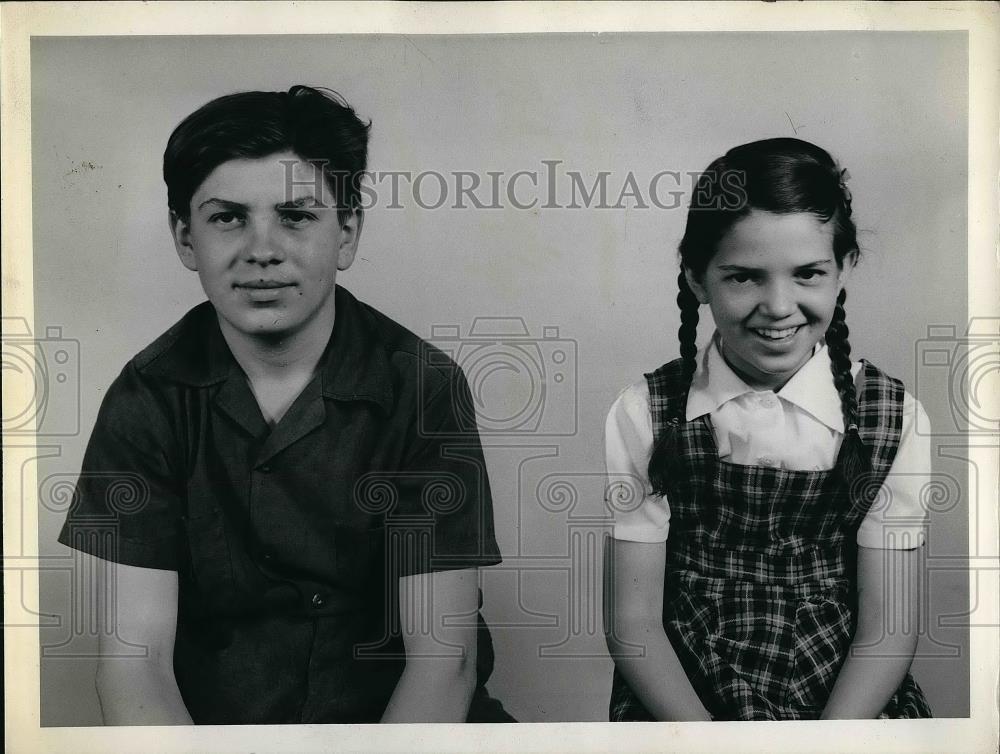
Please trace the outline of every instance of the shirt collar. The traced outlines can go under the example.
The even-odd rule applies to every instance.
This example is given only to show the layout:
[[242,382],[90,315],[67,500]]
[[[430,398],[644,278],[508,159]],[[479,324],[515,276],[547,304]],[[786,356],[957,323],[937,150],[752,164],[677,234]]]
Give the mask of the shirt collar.
[[[812,356],[781,389],[777,394],[781,399],[802,409],[831,429],[843,433],[844,428],[840,397],[833,382],[828,349],[825,344],[817,344]],[[716,335],[707,347],[698,353],[696,369],[688,395],[685,420],[690,421],[700,416],[712,413],[731,400],[747,393],[757,392],[743,381],[726,362],[722,356]]]
[[[335,290],[335,322],[332,334],[318,367],[323,396],[340,400],[366,400],[376,403],[386,411],[391,410],[393,397],[392,381],[388,356],[380,338],[376,319],[370,308],[360,302],[346,289],[337,286]],[[233,376],[242,377],[242,373],[221,332],[214,308],[209,302],[204,302],[191,310],[176,324],[137,357],[136,366],[145,373],[193,386],[202,387],[222,382]]]
[[388,356],[381,337],[373,310],[357,300],[349,291],[337,285],[335,302],[336,306],[335,324],[331,339],[321,363],[322,387],[324,396],[340,400],[367,400],[379,404],[386,413],[391,409],[393,398],[392,377]]

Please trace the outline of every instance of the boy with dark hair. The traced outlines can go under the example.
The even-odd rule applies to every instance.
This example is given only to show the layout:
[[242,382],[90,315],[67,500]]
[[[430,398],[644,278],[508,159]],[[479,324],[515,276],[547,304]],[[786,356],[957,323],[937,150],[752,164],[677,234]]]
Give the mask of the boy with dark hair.
[[[334,93],[296,85],[287,92],[248,92],[215,99],[185,119],[171,135],[164,157],[171,231],[181,263],[197,273],[208,298],[128,363],[106,394],[87,449],[75,500],[59,540],[107,564],[114,590],[113,626],[103,631],[97,683],[105,724],[511,721],[483,689],[493,661],[489,635],[480,617],[477,567],[498,563],[489,485],[466,382],[458,365],[336,284],[336,275],[352,264],[362,228],[360,181],[365,168],[369,127]],[[109,635],[149,648],[146,658],[114,658]],[[119,505],[125,489],[132,504]]]

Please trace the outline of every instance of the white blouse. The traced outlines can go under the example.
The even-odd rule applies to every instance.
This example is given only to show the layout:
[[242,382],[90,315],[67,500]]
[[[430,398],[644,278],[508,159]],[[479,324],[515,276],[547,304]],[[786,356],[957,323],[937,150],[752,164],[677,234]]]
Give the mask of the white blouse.
[[[825,345],[817,346],[811,359],[778,391],[751,389],[724,361],[714,337],[708,347],[699,351],[696,370],[686,404],[686,420],[709,414],[720,459],[742,465],[759,465],[794,470],[822,470],[834,467],[844,431],[840,397],[832,381],[829,355]],[[654,443],[648,386],[644,379],[626,388],[612,404],[606,423],[605,440],[608,478],[607,501],[615,517],[613,535],[616,539],[654,543],[668,539],[670,511],[666,496],[654,495],[646,472]],[[931,460],[929,436],[914,432],[918,419],[924,426],[928,420],[920,403],[907,392],[904,396],[901,439],[894,462],[880,492],[858,530],[857,544],[870,548],[911,549],[924,544],[927,513],[920,494],[929,482]],[[852,373],[856,376],[862,365],[855,362]]]

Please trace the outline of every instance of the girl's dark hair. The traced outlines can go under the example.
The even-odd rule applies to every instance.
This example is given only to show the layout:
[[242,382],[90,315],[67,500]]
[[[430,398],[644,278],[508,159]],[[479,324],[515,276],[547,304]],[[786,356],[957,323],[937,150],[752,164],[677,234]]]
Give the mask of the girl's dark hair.
[[323,169],[328,188],[332,191],[342,219],[360,206],[360,182],[366,168],[368,137],[371,124],[362,122],[343,98],[332,90],[295,85],[286,92],[241,92],[212,100],[184,119],[171,134],[163,157],[163,175],[168,191],[168,207],[180,217],[189,220],[191,199],[198,187],[220,165],[232,159],[254,159],[290,150],[302,159],[316,164]]
[[[775,138],[745,144],[734,148],[712,162],[696,182],[688,213],[685,233],[679,246],[681,267],[677,300],[681,317],[679,332],[682,375],[686,390],[696,370],[696,340],[700,304],[686,281],[685,269],[696,279],[701,279],[722,238],[753,210],[784,214],[806,212],[833,226],[833,251],[838,265],[859,253],[856,227],[851,218],[851,196],[845,184],[846,174],[825,150],[797,138]],[[850,479],[862,472],[867,457],[857,430],[857,397],[851,371],[850,348],[844,306],[846,294],[841,290],[825,339],[830,353],[834,382],[840,395],[846,431],[842,467]],[[668,417],[667,429],[658,437],[648,468],[653,490],[662,495],[677,452],[676,428],[684,419],[685,401],[677,401],[677,416]]]

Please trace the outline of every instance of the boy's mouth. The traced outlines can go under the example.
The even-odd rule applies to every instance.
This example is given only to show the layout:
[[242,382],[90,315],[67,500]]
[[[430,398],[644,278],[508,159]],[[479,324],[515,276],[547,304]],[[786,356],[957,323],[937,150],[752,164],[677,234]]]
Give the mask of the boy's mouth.
[[292,284],[284,281],[259,279],[240,283],[236,283],[234,287],[253,290],[267,290],[287,287]]
[[773,341],[778,342],[792,338],[801,328],[801,325],[789,328],[750,328],[752,332],[769,341]]

